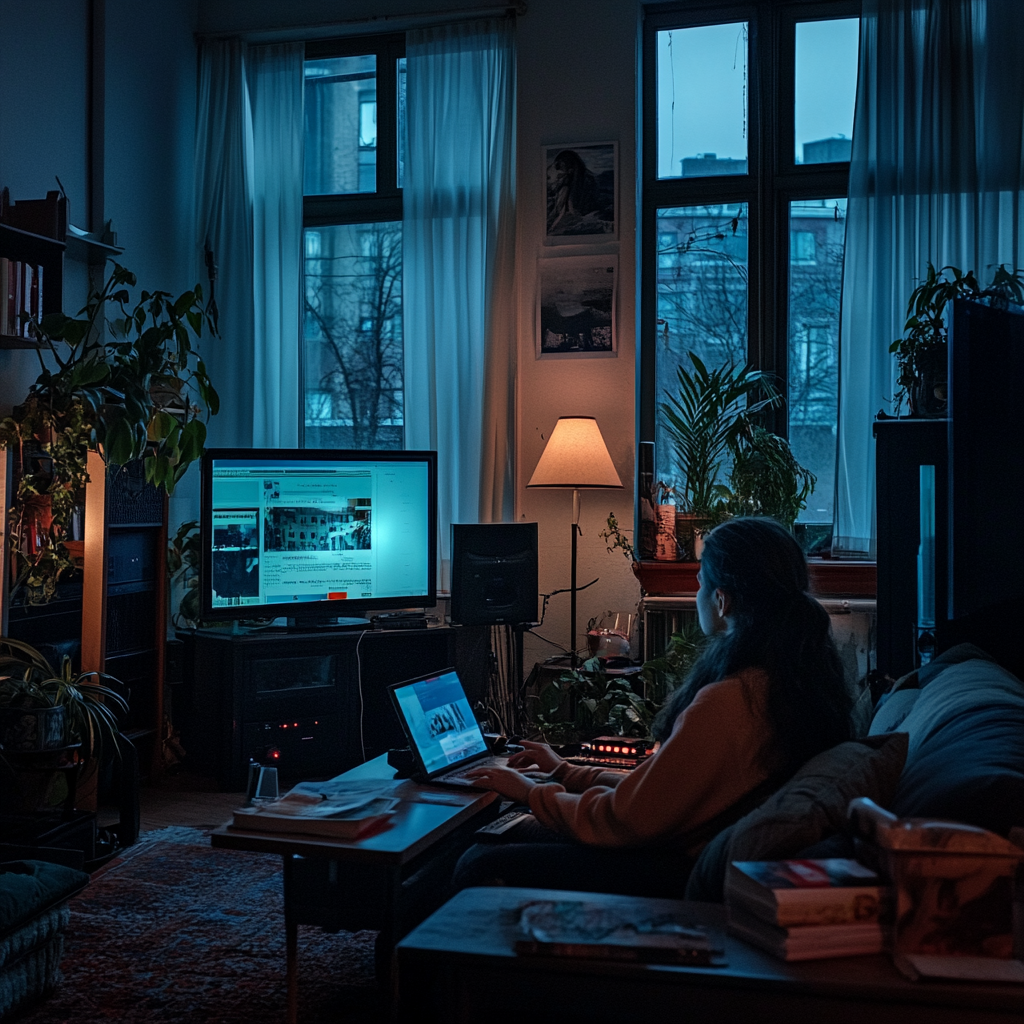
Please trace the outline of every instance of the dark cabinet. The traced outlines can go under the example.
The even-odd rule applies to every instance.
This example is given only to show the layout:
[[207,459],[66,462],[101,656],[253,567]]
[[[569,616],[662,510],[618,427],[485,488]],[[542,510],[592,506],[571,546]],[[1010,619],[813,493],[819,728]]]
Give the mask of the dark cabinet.
[[178,633],[185,645],[184,666],[187,711],[181,725],[189,765],[216,776],[223,789],[244,789],[249,757],[277,766],[285,779],[329,777],[406,743],[387,692],[390,684],[455,665],[472,704],[484,698],[489,660],[489,627],[439,627],[425,629],[357,632],[317,631],[312,632],[199,630]]

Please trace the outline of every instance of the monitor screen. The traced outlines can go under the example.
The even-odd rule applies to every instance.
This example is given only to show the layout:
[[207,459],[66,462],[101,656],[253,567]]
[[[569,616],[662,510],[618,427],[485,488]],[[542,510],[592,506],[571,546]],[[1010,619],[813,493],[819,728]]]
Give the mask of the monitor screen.
[[392,687],[392,692],[406,727],[406,732],[421,758],[425,772],[429,775],[443,768],[477,754],[485,753],[488,749],[486,740],[475,717],[458,676],[453,669],[442,674]]
[[216,619],[276,616],[337,617],[370,608],[422,606],[436,602],[436,452],[391,451],[208,449],[203,457],[201,542],[203,618]]

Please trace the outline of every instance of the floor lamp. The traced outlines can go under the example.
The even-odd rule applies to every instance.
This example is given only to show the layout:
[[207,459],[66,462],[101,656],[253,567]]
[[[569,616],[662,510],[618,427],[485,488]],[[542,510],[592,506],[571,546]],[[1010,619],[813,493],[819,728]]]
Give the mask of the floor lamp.
[[579,531],[580,505],[580,488],[619,488],[623,486],[610,456],[596,419],[592,417],[559,417],[527,487],[573,488],[573,512],[571,530],[571,560],[570,615],[571,621],[570,660],[573,669],[577,664],[576,652],[577,592],[577,538]]

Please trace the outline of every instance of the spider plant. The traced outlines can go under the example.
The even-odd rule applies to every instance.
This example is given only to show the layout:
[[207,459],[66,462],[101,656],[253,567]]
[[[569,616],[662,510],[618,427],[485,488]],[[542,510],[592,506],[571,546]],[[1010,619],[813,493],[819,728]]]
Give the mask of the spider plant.
[[81,755],[85,758],[95,757],[101,762],[108,760],[110,751],[117,757],[118,716],[128,711],[128,704],[121,694],[106,684],[122,685],[116,678],[101,672],[74,673],[69,656],[64,656],[59,670],[55,670],[43,654],[29,644],[7,637],[0,637],[0,711],[29,711],[57,707],[64,708],[67,745],[81,743]]

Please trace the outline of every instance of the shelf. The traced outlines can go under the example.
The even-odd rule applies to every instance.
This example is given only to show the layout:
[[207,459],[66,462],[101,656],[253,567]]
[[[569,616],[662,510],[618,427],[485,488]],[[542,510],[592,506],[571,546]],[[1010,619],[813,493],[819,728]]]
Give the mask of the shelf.
[[39,342],[33,339],[20,336],[4,335],[0,335],[0,349],[15,350],[13,349],[30,350],[36,350],[42,347]]
[[110,243],[103,238],[109,232],[109,221],[108,226],[103,232],[87,232],[72,225],[68,225],[67,244],[67,254],[69,258],[93,265],[102,265],[110,258],[118,256],[124,252],[124,248]]
[[66,248],[65,242],[29,232],[0,221],[0,254],[9,248],[18,250],[18,258],[26,262],[38,261],[44,263],[48,260],[62,255]]

